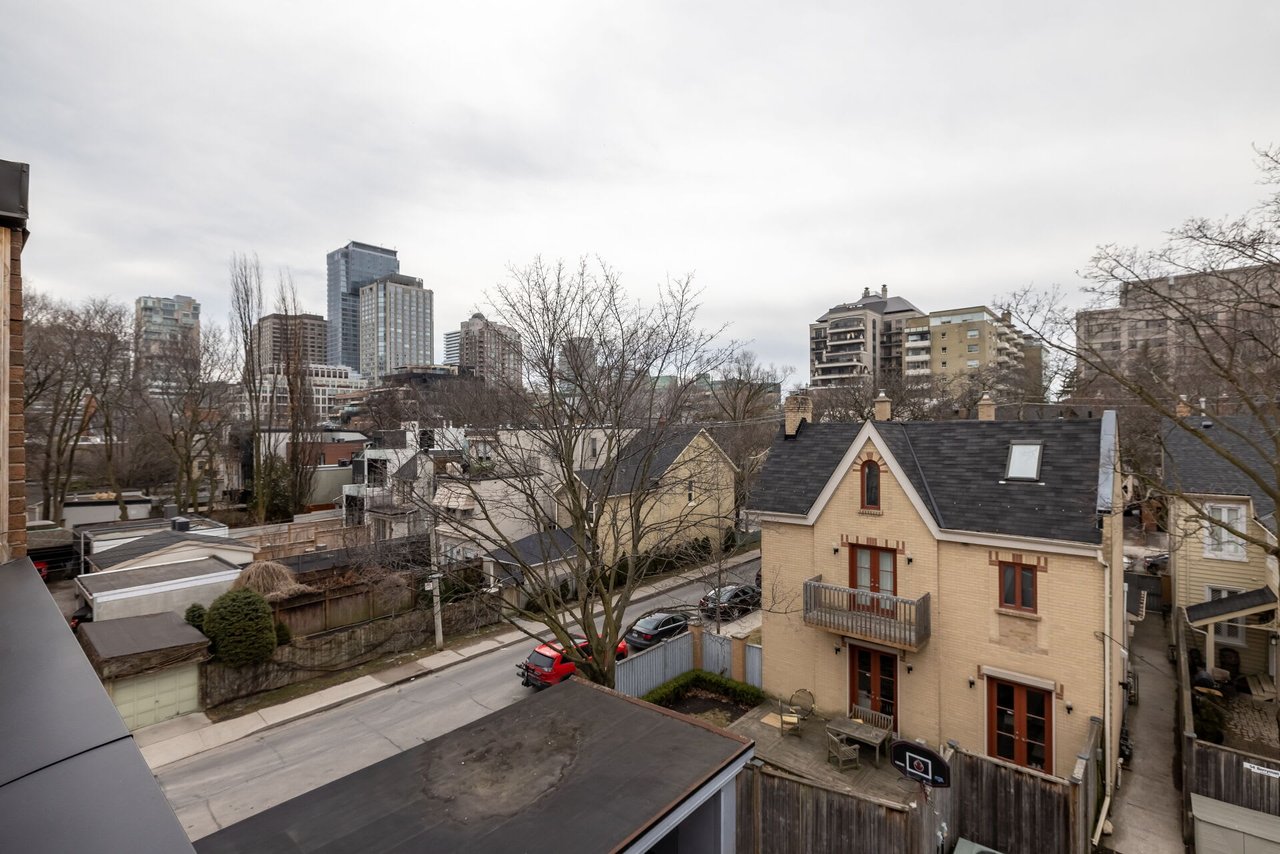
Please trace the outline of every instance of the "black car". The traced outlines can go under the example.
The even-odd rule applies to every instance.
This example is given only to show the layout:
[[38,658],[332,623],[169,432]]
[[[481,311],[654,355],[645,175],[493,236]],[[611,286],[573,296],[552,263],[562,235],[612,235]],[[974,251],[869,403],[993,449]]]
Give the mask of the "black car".
[[643,650],[688,631],[689,618],[682,614],[662,612],[657,612],[639,619],[624,636],[629,648],[633,650]]
[[744,584],[731,584],[718,588],[714,588],[699,601],[699,610],[709,618],[735,619],[759,607],[761,603],[760,588]]

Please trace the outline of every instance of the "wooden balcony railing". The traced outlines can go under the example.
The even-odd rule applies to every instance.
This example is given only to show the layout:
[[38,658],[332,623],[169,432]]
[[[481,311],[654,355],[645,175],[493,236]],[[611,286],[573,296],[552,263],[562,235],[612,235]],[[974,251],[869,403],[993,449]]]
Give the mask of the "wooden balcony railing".
[[924,647],[931,634],[930,597],[928,593],[915,600],[824,583],[819,576],[805,582],[803,595],[804,617],[806,624],[851,637],[870,641],[910,651],[918,651]]

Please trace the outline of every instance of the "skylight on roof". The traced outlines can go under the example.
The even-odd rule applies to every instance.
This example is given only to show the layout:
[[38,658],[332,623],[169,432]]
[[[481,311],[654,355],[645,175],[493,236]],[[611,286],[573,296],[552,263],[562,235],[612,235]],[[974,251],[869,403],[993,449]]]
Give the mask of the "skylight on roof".
[[1005,480],[1023,480],[1038,481],[1041,457],[1042,443],[1038,441],[1015,441],[1010,443],[1009,452],[1005,476]]

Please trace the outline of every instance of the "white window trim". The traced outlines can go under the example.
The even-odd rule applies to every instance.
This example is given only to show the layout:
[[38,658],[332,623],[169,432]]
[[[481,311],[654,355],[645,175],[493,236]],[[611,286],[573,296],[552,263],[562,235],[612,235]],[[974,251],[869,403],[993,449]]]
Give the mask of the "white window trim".
[[[1203,556],[1207,559],[1240,562],[1248,562],[1247,542],[1224,529],[1201,518],[1200,522],[1203,528]],[[1247,508],[1244,504],[1225,502],[1203,503],[1202,508],[1203,514],[1212,516],[1214,510],[1225,509],[1233,509],[1239,511],[1239,522],[1237,527],[1243,529],[1248,525]],[[1214,528],[1218,528],[1224,540],[1221,548],[1215,548],[1214,537]],[[1237,554],[1229,547],[1232,542],[1239,546]]]
[[[1213,623],[1214,639],[1215,644],[1242,647],[1248,647],[1244,618],[1234,618]],[[1225,587],[1216,585],[1206,585],[1205,592],[1205,601],[1214,601],[1213,591],[1220,591],[1228,595],[1246,592],[1244,588]],[[1231,627],[1236,629],[1236,636],[1232,637],[1225,632],[1218,632],[1219,627]]]

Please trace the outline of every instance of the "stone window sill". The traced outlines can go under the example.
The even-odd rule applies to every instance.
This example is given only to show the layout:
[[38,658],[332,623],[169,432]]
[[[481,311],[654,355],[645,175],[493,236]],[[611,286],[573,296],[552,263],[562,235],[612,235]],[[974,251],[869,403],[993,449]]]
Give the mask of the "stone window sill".
[[1017,618],[1034,622],[1038,622],[1043,619],[1040,615],[1035,613],[1004,608],[997,608],[996,613],[1002,616]]
[[883,516],[883,510],[875,508],[862,508],[858,510],[859,515],[878,516]]

